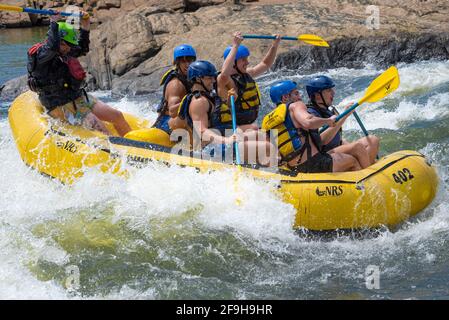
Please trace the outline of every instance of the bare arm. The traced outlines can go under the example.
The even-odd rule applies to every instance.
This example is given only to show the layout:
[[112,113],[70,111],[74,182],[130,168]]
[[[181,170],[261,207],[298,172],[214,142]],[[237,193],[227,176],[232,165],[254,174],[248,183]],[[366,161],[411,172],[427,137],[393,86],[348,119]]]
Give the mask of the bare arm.
[[234,140],[227,138],[215,133],[214,131],[209,129],[208,125],[209,121],[208,116],[209,103],[206,98],[202,97],[192,101],[190,105],[190,115],[194,124],[194,128],[200,135],[203,142],[211,142],[219,144],[224,144],[232,142]]
[[233,36],[233,44],[231,50],[225,60],[222,67],[221,74],[222,76],[229,79],[234,70],[234,68],[236,57],[238,50],[238,48],[243,40],[243,38],[241,34],[241,32],[235,32]]
[[331,127],[335,125],[335,116],[328,118],[322,118],[314,116],[307,112],[307,106],[301,101],[299,101],[294,103],[290,106],[289,111],[293,119],[303,128],[307,130],[313,129],[317,129],[325,125],[329,125]]
[[[351,112],[338,121],[334,127],[330,127],[329,129],[325,131],[321,134],[321,138],[324,145],[328,144],[335,136],[341,128],[347,119],[353,112]],[[348,104],[345,109],[346,109],[353,105],[352,104]]]
[[259,64],[251,68],[247,68],[247,72],[254,78],[261,75],[267,71],[271,68],[275,61],[276,56],[278,47],[281,39],[279,35],[276,35],[277,38],[274,40],[272,45],[266,55]]
[[165,96],[170,117],[174,118],[175,117],[177,116],[179,105],[182,99],[186,94],[187,93],[184,86],[181,81],[177,79],[173,79],[173,80],[169,82],[166,88]]
[[243,40],[240,32],[235,32],[233,40],[233,45],[230,52],[224,62],[222,68],[221,72],[217,79],[218,89],[218,93],[222,99],[227,99],[226,93],[229,88],[228,84],[232,81],[231,76],[234,72],[234,68],[235,60],[239,45],[240,45]]

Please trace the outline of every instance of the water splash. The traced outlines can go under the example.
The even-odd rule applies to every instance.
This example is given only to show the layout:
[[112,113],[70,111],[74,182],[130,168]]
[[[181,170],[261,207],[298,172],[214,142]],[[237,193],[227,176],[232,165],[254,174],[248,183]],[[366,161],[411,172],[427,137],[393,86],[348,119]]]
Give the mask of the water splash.
[[[129,180],[91,170],[72,186],[65,186],[41,176],[23,165],[14,144],[7,120],[0,120],[0,182],[0,298],[101,299],[195,299],[214,298],[218,299],[379,298],[442,298],[444,294],[449,265],[447,246],[449,226],[449,209],[446,196],[449,189],[448,135],[442,129],[447,124],[448,96],[445,87],[448,81],[448,62],[424,62],[399,66],[402,82],[400,89],[384,101],[362,108],[360,113],[369,130],[375,130],[391,148],[400,148],[402,139],[412,148],[418,149],[429,157],[438,167],[441,182],[439,192],[433,204],[417,217],[394,230],[382,231],[376,238],[356,240],[345,236],[334,239],[310,240],[297,237],[291,229],[295,211],[273,193],[274,184],[241,177],[235,192],[233,172],[216,172],[199,174],[193,169],[161,166],[156,163],[142,170],[133,170]],[[368,67],[361,70],[339,69],[328,71],[342,88],[336,102],[348,96],[341,104],[357,98],[380,71]],[[156,95],[137,101],[127,97],[114,101],[106,91],[96,95],[119,109],[155,120]],[[381,272],[381,290],[369,291],[364,284],[367,265],[378,265]],[[81,278],[80,289],[71,294],[65,287],[67,265],[79,267]],[[261,88],[265,97],[269,83],[284,76],[274,72],[263,79]],[[242,207],[234,204],[239,192],[244,195]],[[358,129],[356,123],[350,118],[345,129]],[[296,74],[299,81],[307,78]]]

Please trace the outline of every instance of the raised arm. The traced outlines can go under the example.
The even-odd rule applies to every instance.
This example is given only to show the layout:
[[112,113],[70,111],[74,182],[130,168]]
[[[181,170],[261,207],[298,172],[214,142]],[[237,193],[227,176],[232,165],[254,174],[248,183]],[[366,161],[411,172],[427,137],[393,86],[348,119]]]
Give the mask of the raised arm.
[[276,39],[273,41],[272,45],[267,53],[260,63],[253,67],[247,69],[247,72],[254,78],[261,75],[266,72],[271,68],[275,61],[277,52],[281,38],[280,35],[276,35]]
[[49,50],[50,51],[58,52],[60,46],[60,42],[59,27],[57,23],[60,18],[61,20],[61,16],[62,15],[58,14],[50,17],[50,24],[49,29],[47,35],[47,40],[44,45],[45,49]]
[[71,55],[75,57],[77,57],[85,55],[89,52],[89,47],[90,41],[89,37],[90,31],[90,19],[87,13],[83,11],[82,10],[83,16],[87,17],[85,18],[81,18],[81,27],[79,33],[79,44],[78,48],[73,48],[71,51]]
[[226,58],[223,64],[220,76],[230,78],[230,77],[234,70],[234,67],[238,48],[243,40],[243,38],[241,34],[241,32],[235,32],[233,36],[233,44],[230,52]]

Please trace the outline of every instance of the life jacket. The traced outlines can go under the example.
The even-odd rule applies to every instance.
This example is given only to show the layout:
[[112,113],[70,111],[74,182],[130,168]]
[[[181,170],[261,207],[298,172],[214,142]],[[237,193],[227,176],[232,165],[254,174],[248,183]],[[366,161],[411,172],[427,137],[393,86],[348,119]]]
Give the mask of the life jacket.
[[167,111],[168,106],[165,98],[166,88],[168,84],[172,79],[176,78],[180,80],[184,86],[186,90],[187,93],[190,93],[191,89],[191,85],[190,83],[185,76],[178,72],[176,68],[171,68],[173,69],[168,70],[162,77],[160,81],[160,86],[163,86],[162,98],[157,109],[157,112],[161,114],[165,114]]
[[81,65],[80,61],[76,58],[68,56],[66,62],[68,66],[71,76],[78,81],[83,81],[86,77],[86,73]]
[[[58,59],[53,58],[53,63],[49,66],[49,70],[56,71],[61,71],[61,65],[65,64],[68,70],[68,75],[65,71],[44,75],[35,73],[37,64],[37,56],[39,49],[44,46],[45,42],[37,43],[30,48],[27,53],[28,57],[27,69],[28,73],[28,80],[27,82],[30,89],[35,92],[63,90],[69,88],[76,90],[80,89],[82,84],[86,77],[86,73],[77,58],[69,56],[63,58],[58,56]],[[55,58],[57,55],[55,52]]]
[[[237,87],[237,97],[235,101],[235,108],[237,125],[241,125],[250,124],[257,120],[260,104],[261,106],[261,95],[257,84],[249,74],[242,74],[238,73],[231,76]],[[213,127],[218,127],[232,124],[232,119],[231,110],[227,103],[217,96],[215,100],[215,105],[212,120]]]
[[212,97],[205,92],[203,91],[195,91],[193,92],[188,94],[184,96],[178,108],[178,116],[181,120],[185,120],[189,129],[193,130],[193,121],[189,113],[190,107],[193,97],[197,98],[197,99],[202,96],[206,97],[208,100],[210,105],[208,111],[209,127],[211,127],[211,115],[213,108],[213,101]]
[[[262,129],[267,131],[272,130],[277,130],[278,134],[276,143],[283,162],[289,162],[298,156],[302,156],[306,149],[310,149],[309,141],[308,137],[309,137],[308,131],[300,128],[296,128],[291,118],[289,111],[289,104],[279,104],[275,109],[265,116],[262,122]],[[304,144],[301,140],[302,136],[304,139]]]
[[[311,103],[307,105],[307,110],[310,114],[323,118],[329,118],[333,116],[334,115],[340,115],[334,107],[331,107],[331,110],[322,108],[313,103]],[[340,127],[340,129],[334,137],[328,144],[324,145],[322,149],[326,152],[335,148],[341,145],[343,141],[342,140],[342,130]]]

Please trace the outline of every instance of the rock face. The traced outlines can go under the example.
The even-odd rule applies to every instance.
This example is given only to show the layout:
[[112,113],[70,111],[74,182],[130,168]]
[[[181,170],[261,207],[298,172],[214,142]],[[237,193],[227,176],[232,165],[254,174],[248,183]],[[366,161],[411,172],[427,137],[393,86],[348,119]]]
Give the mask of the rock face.
[[110,88],[112,83],[112,77],[120,76],[156,54],[160,48],[154,38],[152,27],[143,15],[133,14],[128,14],[120,17],[114,20],[101,25],[99,29],[92,31],[91,37],[91,41],[94,45],[86,60],[92,75],[100,88]]
[[27,81],[27,77],[26,75],[11,80],[6,82],[3,86],[0,86],[0,100],[8,101],[12,100],[19,95],[24,92],[28,90]]
[[[296,36],[307,32],[318,35],[330,42],[331,48],[314,47],[297,41],[282,41],[274,68],[300,69],[306,72],[338,67],[361,67],[367,62],[381,66],[427,59],[449,59],[449,25],[448,21],[449,5],[448,0],[411,0],[404,2],[397,0],[361,0],[305,0],[289,1],[261,0],[261,4],[256,3],[233,4],[242,1],[226,0],[95,0],[81,1],[90,10],[94,11],[95,18],[100,24],[91,33],[91,51],[84,60],[91,77],[91,88],[110,89],[117,94],[143,94],[158,90],[160,77],[172,63],[173,48],[182,43],[188,43],[195,47],[199,59],[211,60],[219,69],[223,63],[222,53],[226,46],[232,43],[232,33],[238,30],[250,34],[277,34]],[[258,63],[271,45],[271,40],[248,40],[243,43],[251,49],[250,64]]]
[[[144,8],[154,6],[158,6],[168,10],[183,12],[192,12],[197,10],[202,7],[218,5],[232,0],[72,0],[66,1],[26,0],[0,0],[0,4],[8,4],[23,7],[28,7],[40,9],[51,9],[64,10],[68,5],[77,6],[83,10],[93,14],[92,22],[101,24],[114,19],[122,15],[139,8]],[[18,27],[29,27],[35,25],[45,25],[49,23],[48,17],[12,12],[4,12],[0,11],[0,26],[15,28]]]
[[[448,59],[448,35],[449,27],[446,16],[449,12],[446,0],[430,0],[425,2],[412,0],[404,4],[399,1],[376,0],[371,2],[378,7],[368,7],[364,1],[312,0],[308,1],[303,0],[292,3],[275,5],[234,5],[228,2],[222,5],[202,7],[194,12],[181,12],[170,8],[145,5],[129,13],[144,16],[156,41],[157,55],[154,50],[147,59],[124,73],[117,73],[112,70],[106,75],[95,76],[97,69],[93,63],[88,65],[101,89],[111,89],[118,94],[142,94],[151,92],[159,89],[159,78],[172,63],[172,52],[174,47],[183,43],[188,43],[194,46],[200,59],[208,59],[221,68],[223,49],[232,42],[232,32],[239,30],[245,33],[298,35],[304,33],[313,33],[321,36],[330,42],[331,48],[316,47],[293,41],[284,41],[281,46],[275,68],[299,68],[307,72],[343,66],[352,67],[362,67],[366,61],[381,66],[402,62],[409,62],[431,58]],[[250,64],[258,63],[271,44],[271,40],[245,40],[244,44],[251,48]],[[104,51],[93,40],[92,51],[88,56],[93,55],[98,59]],[[101,25],[96,31],[102,34],[108,33],[107,38],[123,37],[110,33],[107,25]],[[119,21],[113,20],[112,25]],[[378,19],[375,12],[379,12]]]
[[402,33],[391,38],[361,37],[335,39],[331,44],[331,48],[326,50],[322,50],[316,47],[300,47],[289,52],[280,54],[275,64],[275,68],[284,68],[311,72],[331,68],[345,67],[350,68],[362,68],[368,63],[378,66],[384,67],[401,62],[409,63],[421,60],[437,59],[442,60],[449,59],[449,36],[447,33],[433,34],[427,33],[416,35],[406,33]]
[[[15,12],[4,11],[0,11],[0,27],[28,27],[32,26],[31,20],[28,14],[24,14]],[[14,6],[22,6],[24,1],[20,0],[13,0],[9,1],[5,0],[0,0],[0,4],[6,4]]]

